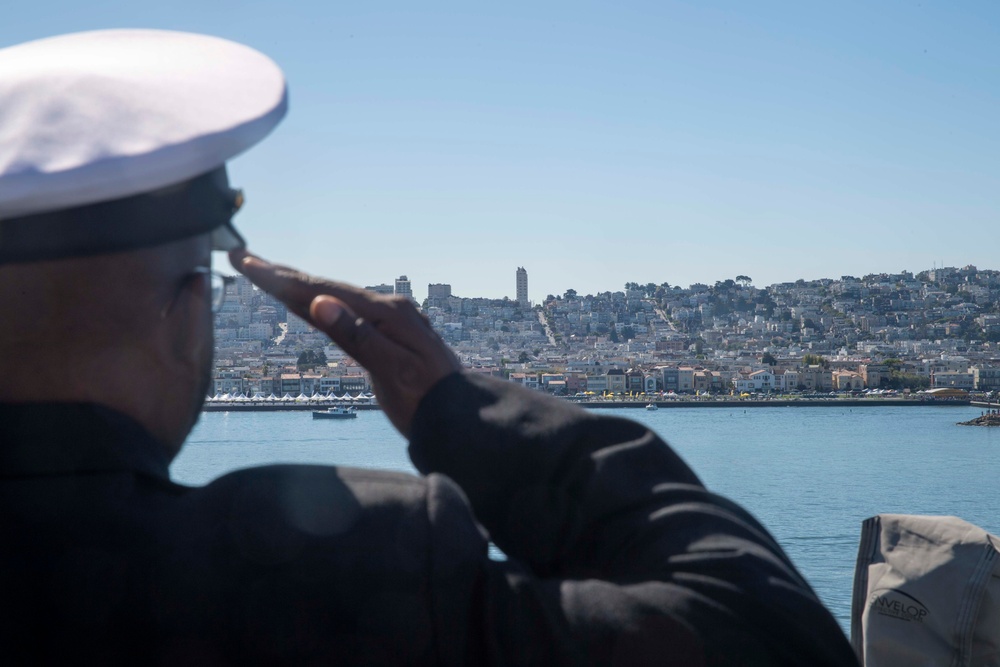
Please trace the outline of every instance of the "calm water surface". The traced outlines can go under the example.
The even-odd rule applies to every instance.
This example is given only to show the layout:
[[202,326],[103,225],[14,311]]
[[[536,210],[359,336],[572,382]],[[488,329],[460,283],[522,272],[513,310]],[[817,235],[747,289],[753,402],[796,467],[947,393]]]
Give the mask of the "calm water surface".
[[[633,409],[602,410],[600,414],[612,414],[637,420],[656,430],[683,456],[710,489],[734,499],[750,510],[776,537],[847,631],[852,584],[861,520],[878,513],[953,514],[1000,535],[1000,430],[954,425],[980,414],[979,408],[938,406],[934,407],[689,409],[673,408],[651,412]],[[404,441],[379,411],[364,411],[354,420],[312,420],[310,413],[205,413],[171,469],[174,480],[197,486],[234,469],[279,462],[346,465],[413,472]]]

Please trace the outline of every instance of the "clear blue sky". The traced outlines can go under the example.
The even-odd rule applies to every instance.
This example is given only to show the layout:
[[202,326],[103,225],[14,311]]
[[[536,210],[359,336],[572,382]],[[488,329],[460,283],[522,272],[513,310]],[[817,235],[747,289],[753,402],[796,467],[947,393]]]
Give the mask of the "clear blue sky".
[[231,165],[232,181],[246,190],[248,203],[237,219],[253,249],[273,259],[361,285],[388,281],[405,272],[422,298],[428,282],[448,282],[459,296],[514,296],[515,267],[527,267],[532,300],[572,288],[582,293],[621,289],[626,281],[682,284],[749,275],[755,284],[947,265],[1000,269],[1000,1],[873,2],[547,2],[460,3],[179,0],[149,4],[130,0],[6,2],[0,22],[0,47],[63,32],[112,27],[152,27],[210,33],[246,43],[270,55],[287,72],[291,113],[275,133]]

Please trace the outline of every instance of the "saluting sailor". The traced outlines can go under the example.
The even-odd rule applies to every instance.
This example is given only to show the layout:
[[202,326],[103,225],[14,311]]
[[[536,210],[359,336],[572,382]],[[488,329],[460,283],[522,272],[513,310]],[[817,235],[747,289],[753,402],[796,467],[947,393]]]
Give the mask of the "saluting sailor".
[[[278,267],[247,253],[230,220],[243,199],[227,182],[225,162],[267,135],[287,110],[286,88],[278,66],[252,49],[217,38],[165,31],[115,30],[61,36],[0,50],[0,405],[0,646],[9,664],[85,662],[99,664],[497,664],[848,665],[855,661],[841,630],[768,533],[745,510],[711,493],[657,435],[630,421],[601,417],[500,381],[467,374],[412,304]],[[197,489],[171,483],[168,467],[196,420],[211,376],[212,311],[224,294],[209,264],[212,250],[230,250],[234,265],[324,332],[370,370],[387,417],[409,440],[409,454],[422,476],[319,466],[271,466],[235,472]],[[510,558],[500,563],[488,559],[483,527]]]

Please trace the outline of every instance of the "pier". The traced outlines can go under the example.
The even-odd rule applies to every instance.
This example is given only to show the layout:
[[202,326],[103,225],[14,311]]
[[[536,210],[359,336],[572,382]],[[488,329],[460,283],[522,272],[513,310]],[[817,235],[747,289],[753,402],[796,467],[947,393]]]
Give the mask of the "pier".
[[[651,404],[663,409],[680,408],[747,408],[806,407],[897,407],[948,406],[959,407],[972,405],[978,407],[998,409],[1000,404],[971,401],[967,399],[927,400],[912,398],[831,398],[827,399],[776,399],[712,400],[594,401],[567,400],[588,409],[613,409],[617,408],[642,409]],[[240,401],[224,402],[217,401],[204,404],[202,412],[278,412],[319,410],[336,405],[348,405],[359,411],[381,409],[377,403],[316,401]]]

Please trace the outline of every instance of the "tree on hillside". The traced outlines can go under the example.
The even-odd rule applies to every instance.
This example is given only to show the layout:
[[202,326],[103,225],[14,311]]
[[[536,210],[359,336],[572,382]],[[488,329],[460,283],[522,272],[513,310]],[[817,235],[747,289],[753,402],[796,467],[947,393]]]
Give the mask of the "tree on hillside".
[[735,282],[731,279],[727,279],[724,281],[716,281],[714,286],[714,290],[716,293],[721,292],[727,292],[735,287]]
[[735,279],[736,282],[741,284],[745,287],[749,286],[752,282],[752,280],[749,276],[743,275],[738,275]]
[[802,360],[802,365],[809,366],[817,365],[826,368],[829,366],[829,362],[823,356],[809,353],[805,355]]
[[761,362],[766,365],[773,366],[777,364],[777,360],[770,352],[765,352],[761,358]]
[[571,300],[577,298],[577,291],[573,289],[567,289],[564,294],[564,298],[567,300]]

